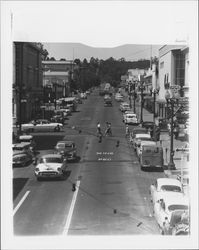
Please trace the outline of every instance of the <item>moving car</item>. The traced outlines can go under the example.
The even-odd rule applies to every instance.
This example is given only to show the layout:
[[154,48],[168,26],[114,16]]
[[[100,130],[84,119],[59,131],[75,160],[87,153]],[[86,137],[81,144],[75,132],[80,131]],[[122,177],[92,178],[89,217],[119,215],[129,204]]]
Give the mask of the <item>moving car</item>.
[[151,184],[150,188],[151,200],[153,203],[154,204],[155,202],[165,196],[163,195],[168,192],[168,193],[175,192],[183,193],[183,189],[180,181],[174,178],[157,178],[154,184]]
[[161,199],[158,199],[154,204],[154,216],[160,228],[162,234],[166,234],[164,233],[170,230],[171,232],[171,226],[173,227],[172,223],[173,217],[175,217],[177,213],[181,216],[180,220],[182,221],[182,216],[183,214],[187,214],[189,209],[189,202],[187,198],[182,194],[184,193],[176,192],[170,192],[172,193],[165,192]]
[[77,152],[75,144],[73,141],[68,141],[62,140],[64,141],[58,141],[55,147],[56,153],[61,155],[67,159],[68,161],[71,160],[75,160],[77,157]]
[[125,124],[129,124],[136,125],[138,124],[138,119],[136,114],[131,114],[127,113],[125,117],[125,121],[124,119]]
[[51,131],[58,132],[62,130],[63,128],[63,124],[55,122],[55,123],[49,121],[44,119],[37,119],[39,120],[34,120],[29,123],[25,124],[22,124],[22,131],[29,132],[47,131]]
[[34,172],[37,179],[38,180],[46,178],[64,178],[66,171],[67,166],[66,164],[66,160],[61,156],[63,155],[55,154],[46,154],[48,155],[44,155],[39,159],[38,164],[35,168],[35,170]]
[[148,168],[153,167],[162,169],[164,164],[163,152],[163,148],[161,146],[153,145],[142,145],[142,149],[141,152],[139,156],[141,169],[146,168]]

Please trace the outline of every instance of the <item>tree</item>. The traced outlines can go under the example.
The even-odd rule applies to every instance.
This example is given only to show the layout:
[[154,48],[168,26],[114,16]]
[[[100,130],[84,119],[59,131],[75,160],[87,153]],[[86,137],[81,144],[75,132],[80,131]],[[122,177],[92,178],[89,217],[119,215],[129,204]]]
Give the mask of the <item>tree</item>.
[[52,58],[51,56],[50,61],[56,61],[56,60],[53,56]]

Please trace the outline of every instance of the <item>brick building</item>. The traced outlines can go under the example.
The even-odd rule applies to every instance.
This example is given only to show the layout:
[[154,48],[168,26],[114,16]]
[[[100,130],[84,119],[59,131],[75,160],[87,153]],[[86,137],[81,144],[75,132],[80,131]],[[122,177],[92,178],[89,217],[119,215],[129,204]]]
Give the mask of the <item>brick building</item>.
[[13,81],[13,122],[21,123],[26,122],[30,120],[35,118],[41,112],[40,107],[42,103],[43,99],[43,89],[42,84],[43,78],[42,65],[42,61],[48,53],[47,51],[43,49],[43,45],[39,43],[19,42],[14,42],[13,47],[13,59],[14,64]]

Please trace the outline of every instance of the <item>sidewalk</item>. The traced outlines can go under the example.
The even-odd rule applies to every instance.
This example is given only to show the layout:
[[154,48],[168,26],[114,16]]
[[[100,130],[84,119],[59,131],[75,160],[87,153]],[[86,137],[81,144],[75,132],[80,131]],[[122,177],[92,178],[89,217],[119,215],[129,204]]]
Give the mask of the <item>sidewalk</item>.
[[[170,137],[168,132],[166,131],[161,131],[160,135],[160,139],[157,143],[163,147],[163,153],[165,170],[164,171],[166,176],[171,177],[175,177],[181,173],[181,167],[183,170],[184,174],[188,174],[189,168],[189,163],[187,154],[185,153],[182,161],[181,157],[182,159],[181,151],[176,151],[177,148],[182,148],[183,146],[184,148],[187,143],[186,141],[182,141],[174,139],[173,138],[174,157],[174,161],[176,170],[168,170],[168,164],[170,160]],[[153,121],[153,113],[151,113],[144,108],[143,109],[143,121]],[[139,102],[135,102],[136,106],[136,113],[138,117],[138,121],[140,119],[141,107],[140,103]],[[129,97],[125,94],[127,99]],[[132,107],[134,103],[132,101]]]

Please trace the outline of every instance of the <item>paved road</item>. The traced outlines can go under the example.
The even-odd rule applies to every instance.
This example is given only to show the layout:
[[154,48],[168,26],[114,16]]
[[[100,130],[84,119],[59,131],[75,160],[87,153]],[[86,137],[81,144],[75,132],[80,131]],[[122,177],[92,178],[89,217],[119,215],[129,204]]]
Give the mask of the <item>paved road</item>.
[[[79,162],[68,164],[68,172],[67,179],[63,181],[47,181],[37,182],[33,174],[34,166],[32,165],[22,168],[14,168],[13,172],[14,182],[14,233],[17,235],[88,235],[120,235],[143,234],[159,234],[158,228],[152,214],[152,208],[150,202],[148,189],[150,185],[155,179],[164,175],[164,173],[158,172],[145,172],[141,170],[136,156],[125,138],[125,129],[122,120],[122,116],[119,110],[119,103],[114,102],[113,107],[104,107],[102,98],[95,91],[83,104],[79,105],[79,112],[74,113],[67,122],[64,133],[57,133],[35,134],[39,147],[40,154],[53,151],[56,141],[65,138],[75,140],[78,150]],[[96,136],[96,125],[98,120],[104,128],[106,120],[112,123],[113,137],[103,137],[101,144]],[[76,191],[72,192],[72,183],[76,183]],[[119,140],[119,147],[115,146]]]

